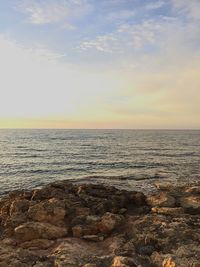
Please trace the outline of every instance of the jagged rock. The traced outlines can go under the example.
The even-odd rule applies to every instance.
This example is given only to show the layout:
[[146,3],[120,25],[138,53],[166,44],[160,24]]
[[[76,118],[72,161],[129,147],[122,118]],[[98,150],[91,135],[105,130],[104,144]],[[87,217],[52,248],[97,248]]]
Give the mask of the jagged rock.
[[46,201],[41,202],[30,207],[28,211],[28,215],[32,220],[40,222],[48,222],[52,224],[59,225],[63,221],[66,214],[66,210],[64,201],[55,198],[51,198]]
[[153,207],[174,207],[176,202],[175,198],[171,196],[167,193],[165,192],[161,192],[160,194],[147,197],[147,204]]
[[52,225],[48,223],[31,222],[27,222],[15,228],[15,231],[16,237],[23,241],[27,241],[35,239],[54,239],[62,237],[67,235],[68,231],[66,228],[63,228]]
[[22,191],[16,191],[0,199],[0,267],[79,267],[88,264],[99,267],[119,266],[128,267],[132,266],[159,267],[185,266],[199,267],[200,257],[199,241],[200,237],[200,219],[198,210],[199,192],[198,184],[187,186],[170,184],[165,188],[165,192],[158,188],[157,195],[145,197],[142,193],[127,191],[101,185],[73,185],[62,181],[57,183],[53,183],[42,188],[28,192]]

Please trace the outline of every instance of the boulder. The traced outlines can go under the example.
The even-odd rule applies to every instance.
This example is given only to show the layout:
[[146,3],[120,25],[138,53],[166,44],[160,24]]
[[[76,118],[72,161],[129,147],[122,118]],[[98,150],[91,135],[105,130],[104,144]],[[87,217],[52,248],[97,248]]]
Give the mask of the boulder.
[[63,237],[67,235],[68,231],[66,228],[59,227],[52,225],[48,223],[32,222],[28,222],[19,226],[14,229],[16,237],[21,240],[23,241],[27,241],[37,239],[54,239]]

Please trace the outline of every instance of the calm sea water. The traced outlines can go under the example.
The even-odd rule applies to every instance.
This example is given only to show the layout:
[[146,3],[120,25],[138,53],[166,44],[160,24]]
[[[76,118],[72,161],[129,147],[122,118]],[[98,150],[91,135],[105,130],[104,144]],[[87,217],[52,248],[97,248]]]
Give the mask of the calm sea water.
[[169,178],[173,181],[180,181],[185,180],[192,181],[200,178],[200,130],[135,130],[0,130],[0,195],[10,190],[40,186],[49,182],[60,179],[83,179],[93,181],[102,181],[113,184],[132,186],[130,182],[141,181],[145,184],[152,180]]

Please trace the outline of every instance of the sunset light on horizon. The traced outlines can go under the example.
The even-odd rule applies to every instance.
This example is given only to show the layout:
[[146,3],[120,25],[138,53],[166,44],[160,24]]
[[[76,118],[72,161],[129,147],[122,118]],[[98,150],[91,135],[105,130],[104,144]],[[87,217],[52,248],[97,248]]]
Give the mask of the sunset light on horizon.
[[0,2],[0,128],[75,128],[92,129],[96,128],[153,129],[200,129],[200,0],[194,0],[83,0],[9,0]]

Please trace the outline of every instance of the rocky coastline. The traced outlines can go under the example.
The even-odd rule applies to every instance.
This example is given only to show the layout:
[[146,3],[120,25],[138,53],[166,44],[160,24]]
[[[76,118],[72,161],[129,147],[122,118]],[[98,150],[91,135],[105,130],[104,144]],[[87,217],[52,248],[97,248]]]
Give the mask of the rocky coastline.
[[200,182],[187,185],[174,186],[170,183],[156,183],[157,192],[152,195],[146,195],[141,192],[121,190],[114,187],[97,184],[74,184],[67,181],[58,181],[45,186],[40,189],[14,191],[0,199],[0,267],[131,267],[200,267]]

